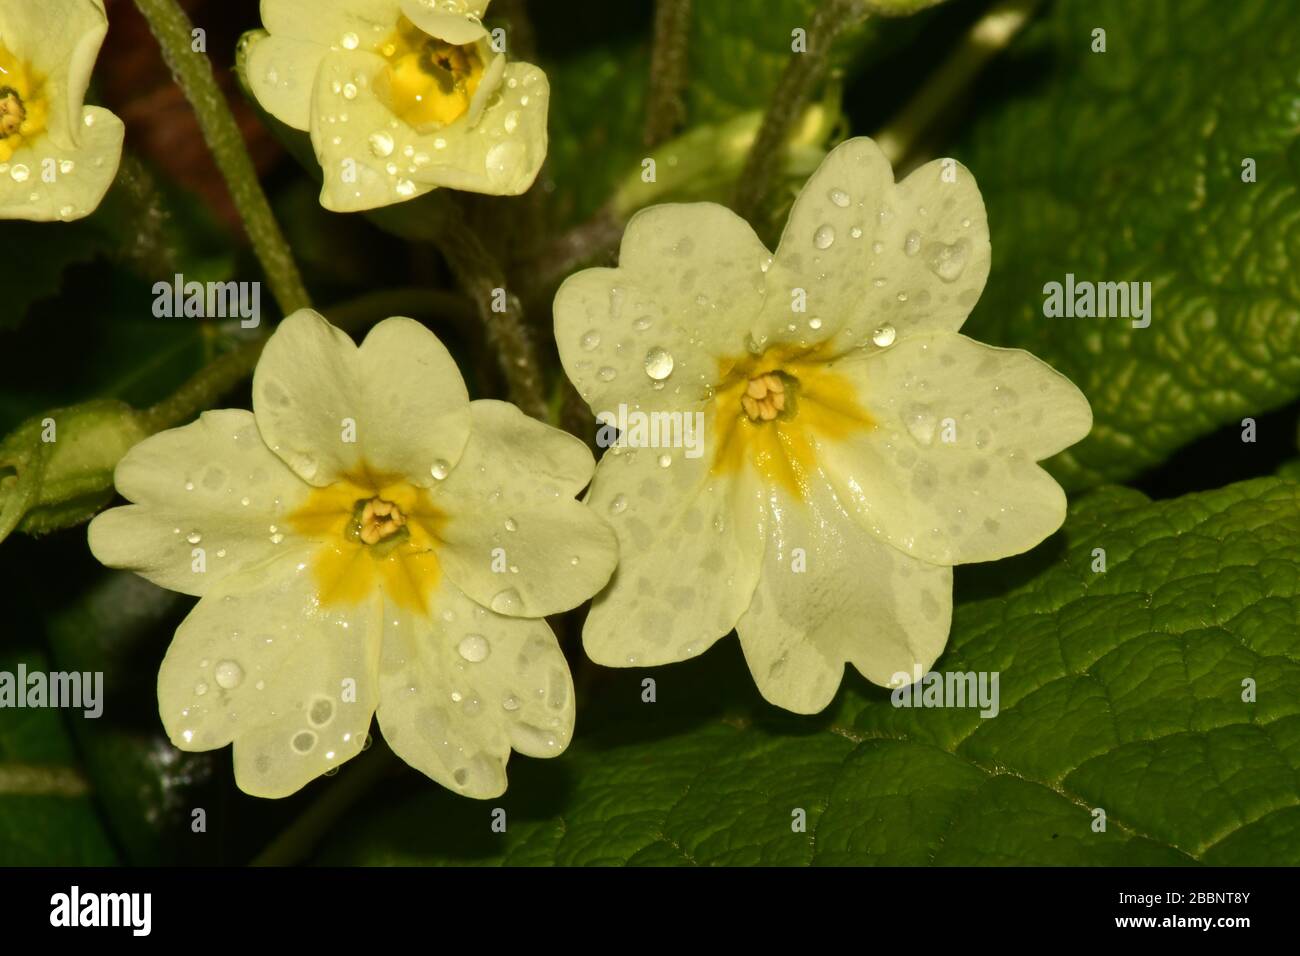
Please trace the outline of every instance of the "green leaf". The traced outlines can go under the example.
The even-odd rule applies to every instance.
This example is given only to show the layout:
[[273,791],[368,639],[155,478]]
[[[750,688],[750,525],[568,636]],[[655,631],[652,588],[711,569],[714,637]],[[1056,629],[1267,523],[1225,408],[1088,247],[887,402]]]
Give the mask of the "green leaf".
[[[1027,348],[1075,380],[1092,402],[1097,424],[1088,439],[1054,459],[1053,469],[1071,489],[1130,477],[1161,461],[1174,449],[1229,422],[1285,404],[1300,395],[1300,202],[1300,109],[1295,80],[1300,64],[1293,9],[1265,0],[1224,4],[1209,0],[1070,0],[1056,4],[1013,45],[996,86],[1025,92],[1002,99],[980,123],[958,154],[975,173],[987,204],[994,254],[989,284],[965,331],[987,342]],[[1064,281],[1068,272],[1079,280],[1152,283],[1151,327],[1134,329],[1126,318],[1044,318],[1044,283]],[[1091,53],[1093,29],[1106,29],[1106,53]],[[1245,158],[1256,161],[1258,182],[1241,181]]]
[[[1156,504],[1135,491],[1108,487],[1076,504],[1063,532],[1013,562],[962,569],[951,643],[938,670],[999,672],[1000,712],[986,720],[974,709],[905,709],[892,706],[889,693],[851,676],[827,714],[800,719],[759,702],[732,637],[699,660],[643,673],[599,671],[600,698],[580,711],[576,744],[553,762],[513,758],[509,792],[483,804],[454,797],[411,773],[405,797],[387,790],[351,814],[319,857],[329,863],[788,864],[1300,864],[1300,548],[1300,485],[1262,479]],[[641,680],[656,679],[657,703],[641,703]],[[506,809],[506,833],[490,830],[492,809]],[[792,831],[792,813],[806,810],[807,832]],[[1106,811],[1106,832],[1093,832],[1094,807]],[[1255,681],[1257,703],[1242,701],[1246,678]],[[1104,574],[1092,571],[1098,547],[1107,554]]]
[[[89,787],[76,762],[75,753],[64,723],[66,712],[82,720],[80,713],[47,708],[6,708],[0,724],[0,866],[106,865],[116,862],[116,854],[97,815]],[[0,672],[16,680],[20,663],[29,671],[49,672],[47,658],[33,649],[7,646],[0,655]]]

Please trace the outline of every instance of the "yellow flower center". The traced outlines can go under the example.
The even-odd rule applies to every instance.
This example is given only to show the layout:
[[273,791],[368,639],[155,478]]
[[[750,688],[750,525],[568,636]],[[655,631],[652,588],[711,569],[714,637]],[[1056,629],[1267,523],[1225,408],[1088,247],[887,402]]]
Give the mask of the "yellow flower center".
[[427,491],[398,478],[376,474],[363,467],[358,473],[326,487],[313,489],[305,503],[287,518],[294,531],[319,543],[310,563],[321,606],[359,603],[380,590],[401,608],[426,614],[441,573],[435,550],[445,516],[432,504]]
[[404,16],[399,19],[396,31],[379,49],[388,64],[376,82],[376,90],[394,114],[420,133],[434,132],[457,120],[467,112],[484,74],[484,57],[477,43],[457,46],[427,35]]
[[22,144],[46,130],[47,104],[44,92],[44,80],[0,43],[0,162],[8,162]]
[[799,350],[792,346],[777,346],[758,356],[749,355],[722,362],[714,397],[718,432],[712,468],[714,474],[734,473],[747,463],[765,478],[801,498],[816,461],[816,442],[840,440],[874,427],[874,420],[859,403],[853,383],[834,369],[823,348]]

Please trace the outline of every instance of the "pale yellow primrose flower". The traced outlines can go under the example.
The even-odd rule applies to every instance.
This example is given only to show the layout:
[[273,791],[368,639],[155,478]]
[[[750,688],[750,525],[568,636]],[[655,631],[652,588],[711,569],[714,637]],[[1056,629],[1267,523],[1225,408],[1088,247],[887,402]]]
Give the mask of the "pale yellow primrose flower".
[[261,13],[267,32],[252,35],[247,52],[247,79],[262,108],[295,129],[309,130],[324,178],[320,202],[335,212],[365,210],[407,200],[439,187],[499,195],[521,194],[531,185],[546,155],[548,83],[541,69],[498,53],[481,21],[489,0],[262,0]]
[[574,721],[573,687],[565,659],[543,616],[574,607],[605,585],[616,561],[616,541],[607,524],[573,498],[588,482],[595,463],[584,443],[497,401],[471,401],[453,360],[435,336],[410,318],[390,318],[374,328],[360,347],[314,312],[303,309],[285,320],[270,339],[254,375],[253,410],[206,411],[195,423],[152,436],[134,447],[116,468],[116,487],[133,504],[100,514],[89,527],[90,550],[105,564],[134,571],[160,586],[202,598],[177,630],[157,682],[161,715],[171,741],[182,750],[205,751],[233,743],[236,781],[246,793],[282,797],[360,752],[374,714],[390,746],[405,761],[455,792],[484,799],[504,792],[510,748],[535,757],[555,756],[567,746]]
[[664,664],[698,655],[734,627],[763,697],[793,712],[815,713],[831,702],[848,661],[873,683],[889,685],[928,669],[944,648],[951,619],[951,565],[1002,558],[1029,549],[1061,525],[1067,504],[1061,488],[1036,462],[1080,440],[1092,427],[1089,404],[1072,383],[1027,352],[985,346],[956,333],[982,291],[991,260],[984,204],[969,171],[952,161],[930,162],[899,183],[875,142],[859,137],[835,148],[801,191],[774,257],[742,219],[717,204],[665,205],[644,210],[628,224],[617,269],[590,269],[568,278],[555,297],[556,336],[565,370],[594,411],[626,420],[633,434],[637,412],[704,416],[704,453],[692,458],[689,448],[609,448],[597,467],[588,502],[612,522],[620,541],[620,567],[587,618],[583,641],[594,661],[613,666]]
[[84,105],[85,92],[108,25],[103,0],[0,0],[0,218],[44,221],[81,219],[97,208],[118,170],[124,133],[123,123],[107,109]]

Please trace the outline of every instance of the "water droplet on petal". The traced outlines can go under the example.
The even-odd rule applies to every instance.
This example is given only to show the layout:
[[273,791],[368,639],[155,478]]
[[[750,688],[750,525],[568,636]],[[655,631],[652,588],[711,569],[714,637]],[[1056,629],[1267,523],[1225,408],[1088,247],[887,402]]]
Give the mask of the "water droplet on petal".
[[841,208],[847,208],[850,202],[850,197],[843,189],[834,188],[829,191],[828,196],[833,204]]
[[19,163],[12,166],[10,170],[11,178],[16,182],[23,183],[29,178],[30,172],[29,168],[23,164]]
[[518,612],[521,605],[521,599],[517,590],[510,588],[499,592],[492,598],[490,606],[493,611],[504,614]]
[[884,348],[892,345],[896,338],[896,329],[891,325],[887,324],[875,329],[872,338],[873,343],[879,347]]
[[581,347],[587,351],[592,351],[600,345],[601,338],[598,332],[592,330],[585,333],[581,339]]
[[904,244],[904,251],[906,255],[911,256],[916,255],[920,248],[921,242],[921,236],[917,231],[913,230],[907,234]]
[[968,257],[969,244],[967,240],[961,239],[951,244],[935,243],[927,247],[927,263],[932,271],[944,282],[954,282],[964,271]]
[[433,477],[439,481],[445,480],[450,470],[450,465],[445,459],[438,459],[433,462],[430,470]]
[[217,664],[214,673],[215,679],[219,686],[225,689],[232,689],[236,687],[242,682],[244,675],[243,669],[237,662],[230,660],[223,660]]
[[933,443],[936,426],[936,418],[930,409],[926,406],[918,404],[911,404],[903,411],[903,421],[911,437],[920,445],[929,446]]
[[472,663],[482,662],[488,656],[490,648],[488,642],[482,635],[474,634],[468,634],[460,641],[457,648],[458,652],[463,659]]
[[199,544],[201,540],[201,535],[197,532],[192,532],[186,538],[187,542],[193,545]]
[[390,134],[384,131],[379,131],[370,135],[369,140],[370,147],[373,153],[378,157],[387,157],[393,152],[394,146],[394,139]]
[[827,249],[833,244],[835,237],[835,233],[833,227],[828,224],[824,224],[817,229],[813,237],[814,245],[819,249]]
[[341,44],[345,49],[352,50],[356,49],[359,45],[359,38],[355,32],[347,32],[341,36]]
[[644,366],[646,373],[651,379],[658,381],[665,379],[672,373],[674,366],[674,357],[663,348],[657,347],[650,350],[645,357]]
[[598,376],[602,381],[607,382],[611,381],[616,377],[617,373],[615,369],[608,366],[604,366],[598,370]]
[[627,506],[627,500],[625,495],[619,494],[614,497],[610,503],[610,511],[614,514],[618,514],[624,511]]

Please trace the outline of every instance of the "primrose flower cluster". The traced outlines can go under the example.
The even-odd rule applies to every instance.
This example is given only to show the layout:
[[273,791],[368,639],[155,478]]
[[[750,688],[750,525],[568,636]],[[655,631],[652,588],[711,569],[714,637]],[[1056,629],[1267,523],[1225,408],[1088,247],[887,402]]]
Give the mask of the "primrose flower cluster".
[[[649,667],[697,656],[734,629],[758,689],[769,702],[800,714],[820,711],[833,699],[848,663],[877,685],[898,685],[929,669],[945,647],[951,622],[953,565],[1001,558],[1031,548],[1063,523],[1065,494],[1038,464],[1089,432],[1092,412],[1077,387],[1028,353],[983,345],[959,334],[987,279],[992,254],[983,202],[970,172],[949,159],[922,166],[900,182],[873,141],[854,138],[833,149],[799,194],[774,254],[735,213],[712,203],[655,206],[635,214],[624,233],[618,265],[570,275],[554,298],[555,336],[564,370],[601,423],[599,464],[583,442],[498,401],[473,401],[450,353],[426,327],[401,316],[380,322],[359,345],[308,308],[286,317],[271,336],[254,374],[252,410],[222,409],[140,441],[116,465],[115,486],[128,503],[97,515],[87,532],[98,560],[199,599],[178,629],[158,675],[159,712],[173,744],[188,751],[233,746],[236,782],[250,795],[285,797],[362,751],[375,718],[393,752],[453,792],[484,799],[504,792],[510,750],[544,758],[564,751],[573,733],[576,701],[568,664],[545,618],[593,599],[582,633],[586,653],[600,665]],[[507,196],[528,190],[547,154],[548,82],[538,67],[509,60],[502,32],[483,25],[488,0],[261,0],[263,29],[247,36],[238,51],[245,80],[265,112],[310,137],[323,179],[319,202],[336,212],[374,209],[443,187]],[[83,102],[107,22],[103,0],[0,0],[0,217],[74,220],[96,209],[118,168],[124,127],[111,113]]]

